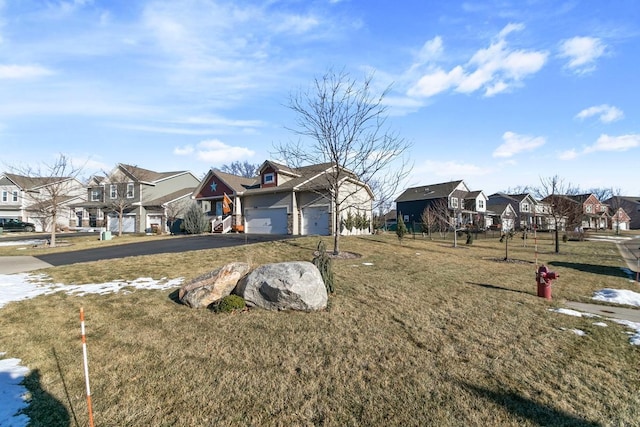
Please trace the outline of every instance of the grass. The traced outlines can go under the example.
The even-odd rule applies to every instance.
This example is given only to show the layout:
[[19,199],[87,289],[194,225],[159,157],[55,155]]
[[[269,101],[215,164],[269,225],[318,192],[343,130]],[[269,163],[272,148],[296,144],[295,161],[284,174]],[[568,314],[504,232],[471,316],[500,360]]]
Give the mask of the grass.
[[[55,294],[6,305],[0,312],[0,348],[33,370],[26,383],[33,397],[28,413],[34,426],[87,425],[78,308],[85,307],[93,403],[96,425],[129,426],[259,425],[276,426],[448,425],[563,426],[635,425],[640,417],[640,349],[630,345],[624,328],[610,321],[607,328],[594,326],[595,319],[566,316],[548,311],[566,300],[588,300],[594,290],[606,287],[628,289],[633,285],[617,271],[623,264],[614,244],[597,242],[562,242],[560,254],[555,254],[547,235],[538,242],[538,258],[561,275],[553,289],[553,302],[536,297],[534,240],[524,247],[518,238],[509,243],[509,258],[520,262],[500,262],[505,248],[496,238],[478,239],[472,245],[453,248],[450,241],[432,241],[408,235],[401,246],[394,234],[342,238],[341,249],[362,254],[362,259],[334,261],[336,290],[326,311],[314,313],[251,311],[232,314],[190,309],[175,302],[171,291],[136,291],[129,294],[74,296]],[[53,268],[46,271],[56,282],[88,283],[145,276],[193,278],[231,261],[246,261],[253,265],[286,260],[311,260],[318,238],[305,237],[286,241],[168,255],[139,257]],[[572,327],[586,331],[588,336],[575,336]]]

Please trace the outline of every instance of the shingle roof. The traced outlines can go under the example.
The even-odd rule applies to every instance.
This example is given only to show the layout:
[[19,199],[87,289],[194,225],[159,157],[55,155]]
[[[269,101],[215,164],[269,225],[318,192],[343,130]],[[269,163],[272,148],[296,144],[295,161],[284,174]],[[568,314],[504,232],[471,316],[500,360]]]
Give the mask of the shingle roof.
[[31,190],[40,187],[70,179],[69,177],[31,177],[17,174],[5,173],[4,175],[8,178],[23,190]]
[[396,202],[436,199],[448,197],[463,180],[454,181],[411,188],[406,189],[395,201]]
[[170,177],[181,174],[186,173],[186,171],[181,171],[159,172],[153,171],[135,166],[123,164],[119,164],[119,166],[133,177],[136,181],[150,182],[154,182]]

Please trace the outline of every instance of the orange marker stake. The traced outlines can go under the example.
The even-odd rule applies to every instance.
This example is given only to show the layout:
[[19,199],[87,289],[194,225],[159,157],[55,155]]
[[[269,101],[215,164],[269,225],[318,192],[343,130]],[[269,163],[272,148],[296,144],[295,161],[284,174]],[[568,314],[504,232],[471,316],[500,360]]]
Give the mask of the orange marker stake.
[[85,332],[84,315],[84,310],[81,306],[80,310],[81,330],[83,352],[84,370],[86,386],[87,404],[88,405],[89,423],[90,427],[94,427],[93,415],[92,410],[91,396],[89,380],[88,362],[87,355],[87,349]]

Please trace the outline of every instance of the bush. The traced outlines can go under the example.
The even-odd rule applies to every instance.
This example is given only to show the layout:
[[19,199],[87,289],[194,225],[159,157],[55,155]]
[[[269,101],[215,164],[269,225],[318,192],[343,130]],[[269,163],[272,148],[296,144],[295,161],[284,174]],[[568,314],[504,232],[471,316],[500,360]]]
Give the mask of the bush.
[[334,278],[332,268],[332,260],[326,252],[326,246],[323,241],[319,241],[317,248],[317,255],[313,258],[312,262],[319,270],[326,288],[326,289],[329,294],[334,292]]
[[184,231],[189,234],[199,234],[210,231],[210,224],[209,220],[206,215],[202,212],[199,206],[194,201],[188,208],[184,215],[182,224],[184,227]]
[[396,233],[401,243],[404,237],[407,233],[408,231],[403,219],[401,215],[398,215],[397,220],[397,224]]
[[241,310],[245,308],[245,300],[241,297],[237,295],[228,295],[213,304],[212,307],[213,311],[219,313],[227,313],[232,312],[237,310]]

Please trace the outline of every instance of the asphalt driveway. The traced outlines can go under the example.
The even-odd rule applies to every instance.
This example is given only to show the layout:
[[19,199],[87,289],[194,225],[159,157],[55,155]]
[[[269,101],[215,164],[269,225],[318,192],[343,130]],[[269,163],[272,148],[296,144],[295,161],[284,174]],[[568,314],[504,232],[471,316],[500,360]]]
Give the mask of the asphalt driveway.
[[53,266],[58,266],[78,263],[146,255],[169,253],[176,253],[206,249],[223,248],[255,243],[275,241],[289,238],[292,236],[273,235],[218,234],[211,234],[207,235],[185,236],[177,236],[173,238],[150,241],[74,251],[38,255],[34,257],[0,257],[0,274],[11,274],[36,270]]

